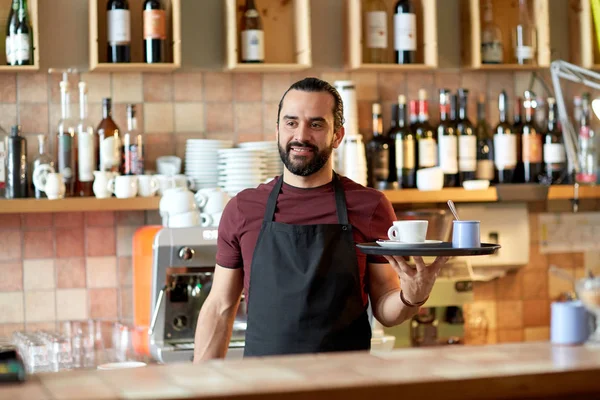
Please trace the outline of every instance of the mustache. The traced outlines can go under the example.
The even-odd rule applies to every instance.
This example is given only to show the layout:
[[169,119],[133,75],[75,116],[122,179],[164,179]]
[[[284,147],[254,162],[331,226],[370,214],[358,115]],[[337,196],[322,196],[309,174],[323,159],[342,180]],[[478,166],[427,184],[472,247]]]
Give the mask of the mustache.
[[304,147],[309,148],[315,152],[319,151],[318,147],[314,145],[307,142],[303,142],[295,141],[287,144],[286,148],[286,152],[288,153],[290,152],[292,147]]

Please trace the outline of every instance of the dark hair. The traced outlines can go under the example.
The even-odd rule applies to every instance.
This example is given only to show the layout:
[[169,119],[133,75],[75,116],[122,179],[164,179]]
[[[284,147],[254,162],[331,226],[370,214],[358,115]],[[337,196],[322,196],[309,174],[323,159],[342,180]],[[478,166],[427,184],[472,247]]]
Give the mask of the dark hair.
[[291,90],[296,90],[308,92],[326,92],[332,95],[334,102],[334,106],[332,111],[334,118],[334,131],[338,131],[344,123],[343,108],[343,101],[338,91],[329,83],[320,79],[313,77],[307,77],[291,85],[283,95],[279,103],[277,117],[277,123],[278,125],[283,102],[287,94]]

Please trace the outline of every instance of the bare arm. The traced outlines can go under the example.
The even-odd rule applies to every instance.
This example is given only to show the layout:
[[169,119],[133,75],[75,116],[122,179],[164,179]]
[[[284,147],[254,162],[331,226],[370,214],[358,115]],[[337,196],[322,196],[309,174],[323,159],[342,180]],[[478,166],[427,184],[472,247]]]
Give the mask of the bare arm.
[[227,352],[232,331],[233,324],[239,303],[243,286],[243,272],[241,268],[237,269],[224,268],[217,264],[216,267],[211,290],[200,311],[195,335],[194,352],[194,363],[199,363],[205,360],[217,358],[224,358]]

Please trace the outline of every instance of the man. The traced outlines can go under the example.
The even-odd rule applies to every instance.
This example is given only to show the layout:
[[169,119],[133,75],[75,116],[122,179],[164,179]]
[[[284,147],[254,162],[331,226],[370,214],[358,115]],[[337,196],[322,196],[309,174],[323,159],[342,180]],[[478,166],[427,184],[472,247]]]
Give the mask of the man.
[[428,297],[439,270],[448,259],[440,257],[427,267],[420,258],[415,258],[416,268],[410,266],[400,257],[368,258],[357,250],[355,244],[387,237],[387,230],[396,218],[391,204],[381,192],[360,185],[334,173],[331,155],[344,138],[342,101],[337,91],[328,83],[315,78],[307,78],[292,85],[280,100],[277,123],[277,138],[281,157],[285,167],[283,175],[257,188],[242,191],[227,204],[220,221],[215,273],[211,291],[200,312],[196,330],[194,362],[225,357],[242,289],[246,294],[248,318],[244,356],[258,356],[337,351],[366,350],[370,348],[371,330],[366,309],[370,298],[374,317],[385,326],[394,326],[412,317]]

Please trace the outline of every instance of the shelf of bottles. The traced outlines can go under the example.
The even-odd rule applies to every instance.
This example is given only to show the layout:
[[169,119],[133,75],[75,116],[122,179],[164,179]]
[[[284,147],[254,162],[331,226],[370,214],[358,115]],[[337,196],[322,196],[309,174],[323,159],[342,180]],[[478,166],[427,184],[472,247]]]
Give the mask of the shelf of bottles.
[[180,0],[89,0],[89,9],[90,71],[115,72],[169,72],[181,67],[181,7]]
[[25,1],[17,0],[0,0],[0,17],[5,23],[0,25],[0,32],[4,33],[4,37],[0,41],[0,72],[20,72],[35,71],[39,70],[38,14],[38,0],[29,0]]
[[461,24],[463,31],[463,64],[468,69],[495,70],[529,70],[549,67],[551,60],[550,39],[549,4],[550,0],[519,0],[515,1],[499,0],[462,0]]
[[293,0],[289,1],[271,0],[225,0],[226,70],[244,72],[272,72],[295,71],[306,69],[312,67],[310,24],[310,0]]
[[428,70],[438,67],[437,28],[437,13],[435,0],[346,0],[346,8],[345,29],[347,38],[346,51],[347,68],[353,70],[391,71],[398,70]]

